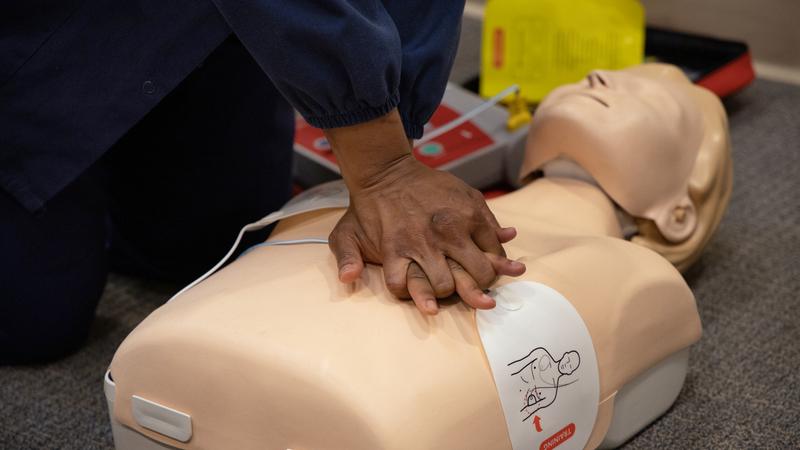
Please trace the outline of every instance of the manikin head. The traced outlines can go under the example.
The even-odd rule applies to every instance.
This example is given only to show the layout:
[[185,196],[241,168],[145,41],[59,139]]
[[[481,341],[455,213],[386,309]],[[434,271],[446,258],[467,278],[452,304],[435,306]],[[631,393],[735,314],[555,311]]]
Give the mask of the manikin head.
[[528,146],[535,165],[540,167],[551,160],[565,158],[573,161],[589,172],[612,199],[631,215],[653,220],[663,235],[671,241],[681,241],[691,234],[696,223],[694,208],[687,191],[687,181],[694,165],[703,130],[702,119],[681,81],[664,80],[640,75],[634,70],[621,71],[593,71],[581,82],[563,86],[553,91],[538,108],[529,135]]
[[558,362],[558,368],[559,372],[563,375],[570,375],[579,367],[580,363],[580,358],[579,354],[575,351],[569,351],[563,355],[562,359]]
[[[729,144],[725,112],[715,95],[692,84],[677,67],[663,64],[646,64],[618,71],[593,71],[582,81],[560,87],[545,98],[535,113],[528,138],[521,174],[523,178],[535,172],[565,163],[580,166],[623,211],[648,224],[640,225],[640,235],[649,233],[644,244],[680,247],[680,254],[671,259],[666,248],[656,249],[677,265],[681,259],[689,260],[696,249],[703,246],[716,226],[726,205],[730,189]],[[698,211],[710,200],[713,204],[707,213]],[[709,195],[715,188],[722,193]]]

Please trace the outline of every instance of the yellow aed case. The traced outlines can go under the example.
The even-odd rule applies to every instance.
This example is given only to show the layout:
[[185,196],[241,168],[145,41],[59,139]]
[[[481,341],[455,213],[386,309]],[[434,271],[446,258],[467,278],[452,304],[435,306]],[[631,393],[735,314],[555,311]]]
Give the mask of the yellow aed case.
[[536,104],[556,86],[577,81],[593,69],[619,69],[643,62],[645,28],[644,9],[638,0],[489,0],[486,7],[483,32],[480,93],[484,97],[493,96],[512,84],[518,84],[526,101]]

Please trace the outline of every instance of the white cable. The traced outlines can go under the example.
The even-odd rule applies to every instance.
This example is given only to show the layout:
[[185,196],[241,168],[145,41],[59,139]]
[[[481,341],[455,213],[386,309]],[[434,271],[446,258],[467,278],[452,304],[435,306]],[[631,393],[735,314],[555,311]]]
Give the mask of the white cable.
[[426,134],[414,143],[414,146],[428,142],[454,129],[464,123],[472,119],[498,103],[504,98],[511,94],[519,91],[519,86],[514,84],[468,112],[442,126],[437,128]]
[[292,245],[313,243],[314,244],[327,244],[329,243],[328,239],[322,238],[304,238],[300,239],[282,240],[268,241],[251,247],[251,249],[263,246],[282,245]]
[[[243,237],[246,232],[262,228],[268,224],[274,222],[273,217],[279,216],[281,211],[277,211],[256,222],[244,226],[240,231],[233,245],[224,257],[213,267],[193,282],[186,286],[173,296],[170,300],[177,297],[183,293],[196,285],[218,270],[233,254],[239,245]],[[280,240],[265,242],[254,246],[247,249],[243,254],[257,247],[275,245],[291,245],[308,243],[323,244],[328,244],[328,240],[320,238],[307,238],[309,239]]]
[[[234,243],[224,257],[208,271],[172,296],[169,302],[195,286],[210,276],[223,266],[236,250],[246,232],[261,229],[277,221],[308,212],[325,209],[336,208],[346,208],[349,204],[349,195],[345,185],[340,180],[319,185],[302,193],[290,201],[279,210],[275,211],[255,222],[245,225],[239,232]],[[323,243],[327,244],[327,240],[319,238],[304,239],[280,241],[273,241],[266,245],[287,245],[305,243]]]
[[[215,272],[230,258],[237,248],[242,239],[244,233],[253,230],[263,228],[262,221],[258,221],[244,226],[240,231],[233,245],[224,257],[213,267],[211,269],[182,289],[177,293],[171,297],[169,301],[179,296],[210,276]],[[268,218],[275,213],[269,215]]]
[[273,246],[291,245],[308,244],[323,244],[327,245],[329,243],[328,239],[322,238],[303,238],[301,239],[279,240],[263,242],[252,246],[245,250],[239,257],[241,257],[253,250],[260,247]]

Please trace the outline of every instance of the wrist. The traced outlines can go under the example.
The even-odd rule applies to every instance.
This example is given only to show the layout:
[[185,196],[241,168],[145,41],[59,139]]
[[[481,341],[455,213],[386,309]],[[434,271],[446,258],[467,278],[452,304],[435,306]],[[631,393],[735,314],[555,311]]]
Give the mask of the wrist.
[[327,129],[324,132],[333,150],[345,182],[352,193],[364,190],[382,181],[386,174],[396,172],[398,168],[404,167],[415,162],[411,153],[411,142],[406,136],[399,113],[395,109],[383,116],[357,125]]

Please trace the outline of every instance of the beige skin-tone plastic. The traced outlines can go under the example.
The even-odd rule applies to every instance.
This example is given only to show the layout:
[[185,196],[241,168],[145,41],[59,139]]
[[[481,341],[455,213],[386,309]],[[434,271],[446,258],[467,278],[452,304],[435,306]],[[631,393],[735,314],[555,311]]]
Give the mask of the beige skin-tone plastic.
[[726,114],[718,98],[708,90],[693,85],[679,69],[667,64],[646,64],[619,71],[592,71],[583,82],[563,86],[553,91],[541,104],[533,121],[521,170],[521,178],[527,178],[556,158],[568,158],[587,170],[609,196],[625,211],[636,219],[640,234],[632,240],[660,253],[683,271],[695,261],[715,231],[727,206],[732,188],[732,168]]
[[[257,247],[202,283],[155,311],[123,342],[110,367],[117,387],[113,416],[123,424],[157,440],[179,448],[406,449],[467,449],[510,448],[505,420],[474,322],[474,311],[455,299],[442,307],[436,316],[421,315],[412,302],[395,299],[386,289],[380,267],[370,266],[353,286],[339,283],[335,260],[325,245],[310,245]],[[593,340],[600,376],[600,396],[598,417],[587,448],[593,448],[602,441],[613,415],[614,396],[625,384],[666,357],[699,340],[701,328],[693,295],[675,268],[663,256],[623,239],[614,204],[602,189],[590,182],[564,178],[539,178],[514,192],[488,202],[500,223],[517,226],[519,236],[505,247],[510,257],[523,260],[529,269],[521,278],[552,286],[572,303],[585,322]],[[136,395],[192,415],[193,436],[183,444],[138,426],[131,414],[131,395]],[[326,237],[344,211],[327,209],[282,220],[269,240]],[[697,224],[680,245],[690,242],[705,225],[702,207],[697,206]],[[644,72],[634,75],[658,83],[661,76]],[[636,111],[622,110],[619,122]],[[513,278],[501,278],[496,285],[514,282]],[[671,250],[674,244],[666,240],[660,244]],[[700,118],[710,113],[702,108]]]

